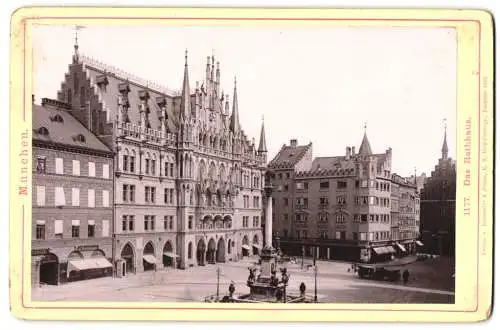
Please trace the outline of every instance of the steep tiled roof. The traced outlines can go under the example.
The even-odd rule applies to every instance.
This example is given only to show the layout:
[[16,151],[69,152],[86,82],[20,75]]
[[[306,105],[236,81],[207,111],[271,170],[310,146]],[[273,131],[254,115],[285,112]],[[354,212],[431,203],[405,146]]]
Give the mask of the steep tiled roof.
[[305,154],[312,144],[307,145],[297,146],[288,146],[284,145],[274,159],[269,163],[269,167],[274,168],[287,168],[295,166],[302,158]]
[[311,168],[311,170],[324,170],[341,169],[345,169],[354,168],[354,163],[351,157],[347,161],[345,156],[335,156],[333,157],[316,157],[313,161]]
[[366,132],[365,132],[361,145],[359,149],[359,154],[362,155],[368,155],[372,154],[372,152],[370,144],[367,137]]
[[[89,149],[99,151],[111,153],[110,149],[91,132],[87,129],[66,110],[59,110],[55,108],[37,105],[33,105],[33,139],[36,141],[42,141],[66,146]],[[80,140],[79,136],[84,138]]]
[[[160,128],[160,123],[157,113],[160,110],[156,102],[157,97],[165,97],[167,110],[168,120],[166,123],[167,128],[174,133],[177,129],[178,121],[180,109],[181,97],[173,92],[169,95],[152,87],[139,84],[132,80],[128,80],[128,76],[122,76],[120,71],[114,72],[104,71],[92,62],[88,63],[84,57],[82,61],[85,67],[87,76],[95,85],[95,89],[101,100],[111,112],[113,119],[118,110],[117,105],[118,85],[122,83],[128,82],[130,90],[128,95],[130,107],[128,111],[128,116],[131,123],[137,124],[140,120],[139,108],[141,103],[139,96],[139,91],[144,90],[148,90],[150,97],[148,101],[150,112],[148,117],[151,128],[156,129]],[[97,77],[106,73],[108,84],[105,91],[96,86]],[[191,104],[193,107],[194,95],[191,95]]]

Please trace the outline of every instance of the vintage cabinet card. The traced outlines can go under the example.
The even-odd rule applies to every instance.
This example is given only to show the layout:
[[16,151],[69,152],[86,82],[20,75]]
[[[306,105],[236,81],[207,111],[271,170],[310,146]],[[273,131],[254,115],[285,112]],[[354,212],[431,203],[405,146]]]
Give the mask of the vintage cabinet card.
[[12,314],[22,319],[95,320],[415,321],[458,322],[484,320],[490,316],[492,303],[493,175],[493,19],[487,12],[470,10],[147,8],[39,8],[18,9],[12,16],[11,73],[11,135],[10,286]]

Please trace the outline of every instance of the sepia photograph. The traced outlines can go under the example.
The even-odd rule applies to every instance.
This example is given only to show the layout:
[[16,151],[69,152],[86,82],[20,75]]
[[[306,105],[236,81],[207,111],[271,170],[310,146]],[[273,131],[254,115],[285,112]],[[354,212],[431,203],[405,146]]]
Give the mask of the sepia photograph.
[[312,320],[357,319],[356,311],[388,321],[396,314],[415,320],[452,317],[460,321],[487,309],[490,286],[479,275],[491,276],[491,160],[491,62],[481,59],[490,47],[487,13],[446,11],[448,19],[417,11],[411,19],[399,12],[370,18],[347,11],[261,11],[270,18],[255,19],[258,10],[202,11],[177,9],[139,12],[105,10],[71,15],[56,11],[31,9],[19,15],[22,40],[12,46],[28,50],[17,65],[24,73],[13,77],[12,87],[29,86],[21,90],[16,134],[13,190],[18,201],[11,214],[11,273],[23,307],[33,317],[71,318],[94,309],[94,319],[239,320],[241,315],[253,319],[253,310],[275,310],[284,313],[259,314],[262,320],[299,320],[302,311]]

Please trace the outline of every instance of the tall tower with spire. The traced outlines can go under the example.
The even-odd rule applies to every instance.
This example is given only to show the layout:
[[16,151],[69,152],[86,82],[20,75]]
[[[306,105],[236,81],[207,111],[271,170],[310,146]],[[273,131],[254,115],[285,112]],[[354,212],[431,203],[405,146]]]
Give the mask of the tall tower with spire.
[[258,150],[257,149],[259,155],[264,155],[264,157],[267,153],[267,148],[265,134],[264,122],[264,118],[262,118],[262,123],[260,137],[259,143]]

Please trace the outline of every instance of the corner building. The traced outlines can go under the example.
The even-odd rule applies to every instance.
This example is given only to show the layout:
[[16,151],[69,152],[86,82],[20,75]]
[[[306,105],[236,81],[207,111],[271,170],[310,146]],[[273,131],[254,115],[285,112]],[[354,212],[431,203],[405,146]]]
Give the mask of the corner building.
[[115,181],[115,240],[117,275],[171,267],[185,268],[238,259],[258,252],[262,246],[261,228],[263,179],[267,154],[263,125],[259,147],[248,138],[240,125],[236,81],[231,106],[229,96],[222,93],[220,83],[220,68],[213,56],[207,58],[205,81],[197,82],[194,90],[190,89],[187,51],[186,52],[181,92],[177,92],[139,78],[80,54],[76,45],[75,53],[58,95],[59,100],[72,104],[74,115],[108,145],[116,154],[114,171]]
[[275,235],[280,237],[280,247],[286,254],[295,255],[315,256],[320,259],[336,259],[367,262],[387,260],[403,252],[398,250],[398,237],[392,237],[400,232],[398,225],[393,236],[391,227],[391,187],[394,181],[391,171],[392,151],[389,147],[384,153],[376,154],[372,152],[366,133],[357,153],[355,147],[346,147],[345,155],[330,157],[312,157],[312,143],[305,145],[298,145],[297,140],[291,140],[289,145],[284,145],[268,166],[274,173],[274,184],[277,188],[273,194],[274,205],[273,224]]
[[33,170],[32,233],[32,285],[47,284],[55,285],[66,282],[112,275],[113,245],[112,241],[113,221],[113,182],[112,178],[113,154],[111,150],[72,116],[69,104],[44,98],[41,106],[33,104]]

